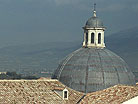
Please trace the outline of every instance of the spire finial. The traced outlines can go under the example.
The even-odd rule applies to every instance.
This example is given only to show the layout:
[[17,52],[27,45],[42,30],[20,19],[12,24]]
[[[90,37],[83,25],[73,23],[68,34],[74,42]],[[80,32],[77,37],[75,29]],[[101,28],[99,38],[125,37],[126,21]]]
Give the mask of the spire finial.
[[94,7],[93,16],[96,17],[96,3],[94,3]]
[[96,3],[94,3],[94,11],[96,11]]

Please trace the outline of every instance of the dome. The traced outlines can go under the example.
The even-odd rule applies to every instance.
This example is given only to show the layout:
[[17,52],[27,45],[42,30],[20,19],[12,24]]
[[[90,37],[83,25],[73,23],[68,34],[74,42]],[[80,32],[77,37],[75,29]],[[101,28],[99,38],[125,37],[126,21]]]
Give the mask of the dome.
[[92,17],[89,19],[88,20],[86,23],[85,27],[91,28],[95,27],[100,28],[104,27],[103,24],[103,22],[97,17]]
[[69,87],[75,90],[87,93],[87,92],[91,92],[101,90],[117,84],[132,85],[134,85],[135,84],[134,79],[134,77],[132,73],[129,69],[128,65],[126,64],[124,60],[114,53],[107,49],[89,48],[80,48],[66,57],[59,65],[53,76],[54,79],[57,79],[64,84]]

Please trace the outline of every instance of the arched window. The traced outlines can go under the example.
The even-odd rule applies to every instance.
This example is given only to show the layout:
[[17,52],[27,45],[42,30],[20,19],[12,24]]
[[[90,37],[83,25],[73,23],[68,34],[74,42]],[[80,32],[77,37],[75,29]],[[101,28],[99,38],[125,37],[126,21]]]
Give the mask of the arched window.
[[101,33],[98,33],[98,44],[101,44]]
[[91,43],[94,43],[94,33],[91,33]]
[[64,91],[64,99],[69,98],[67,97],[68,93],[67,91],[66,91]]
[[88,42],[88,33],[86,33],[86,45]]
[[63,99],[68,99],[68,91],[69,90],[65,89],[63,91]]

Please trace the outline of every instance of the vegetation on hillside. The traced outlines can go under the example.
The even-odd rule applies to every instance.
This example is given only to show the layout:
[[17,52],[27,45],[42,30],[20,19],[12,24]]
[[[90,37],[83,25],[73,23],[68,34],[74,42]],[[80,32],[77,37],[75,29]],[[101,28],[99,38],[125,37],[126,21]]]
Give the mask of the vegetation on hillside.
[[27,76],[19,74],[18,74],[15,72],[8,72],[0,74],[0,79],[9,79],[7,80],[13,79],[11,80],[19,79],[17,80],[21,79],[25,79],[29,80],[32,79],[30,80],[34,79],[38,79],[38,77],[34,76]]

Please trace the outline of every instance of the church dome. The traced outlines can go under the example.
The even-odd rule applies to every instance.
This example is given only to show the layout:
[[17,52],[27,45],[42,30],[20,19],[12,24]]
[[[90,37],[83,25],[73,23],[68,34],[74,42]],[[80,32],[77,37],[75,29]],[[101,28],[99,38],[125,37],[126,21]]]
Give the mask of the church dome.
[[96,12],[95,8],[96,4],[94,4],[94,8],[93,15],[86,23],[85,27],[83,28],[84,30],[84,36],[83,41],[82,48],[79,49],[75,51],[66,57],[59,65],[57,69],[53,75],[52,78],[57,79],[64,84],[69,87],[75,90],[87,93],[104,89],[118,84],[129,85],[134,85],[135,83],[134,76],[128,66],[123,59],[114,53],[109,50],[105,48],[104,37],[104,31],[105,29],[101,20],[99,20],[96,16]]
[[92,17],[89,19],[88,20],[86,23],[85,27],[90,28],[95,28],[93,27],[100,28],[105,27],[103,26],[103,22],[97,17]]
[[91,92],[101,90],[117,84],[132,85],[134,85],[135,84],[134,79],[134,77],[128,66],[125,62],[124,60],[114,53],[107,49],[89,48],[80,48],[66,57],[60,64],[53,76],[53,78],[55,78],[62,82],[62,83],[75,90],[87,93],[87,92]]

